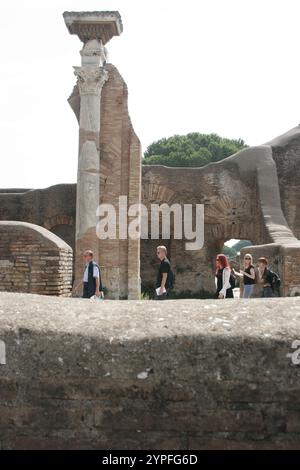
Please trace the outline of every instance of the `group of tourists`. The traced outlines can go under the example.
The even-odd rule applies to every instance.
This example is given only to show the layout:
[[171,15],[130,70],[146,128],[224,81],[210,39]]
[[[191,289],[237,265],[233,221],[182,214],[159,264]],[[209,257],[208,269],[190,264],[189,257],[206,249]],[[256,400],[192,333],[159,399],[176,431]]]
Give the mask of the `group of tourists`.
[[[268,260],[264,257],[259,257],[257,269],[254,267],[252,254],[246,254],[244,257],[244,268],[238,271],[231,267],[228,258],[223,254],[219,254],[216,258],[216,267],[215,276],[216,292],[215,297],[219,299],[231,298],[235,297],[233,291],[236,286],[237,278],[243,280],[243,298],[251,298],[254,293],[254,287],[257,283],[261,297],[272,297],[279,294],[280,281],[279,276],[268,268]],[[167,256],[167,248],[161,244],[156,250],[156,254],[160,262],[154,295],[155,300],[164,300],[169,298],[170,291],[173,289],[175,276],[171,268],[171,264]],[[93,253],[90,249],[84,252],[85,267],[83,278],[83,298],[104,298],[103,289],[101,277],[100,268],[93,258]]]
[[[279,276],[268,268],[268,260],[264,257],[259,257],[257,269],[254,267],[252,254],[246,254],[244,257],[244,268],[238,271],[231,267],[228,258],[223,254],[219,254],[216,258],[216,267],[215,276],[216,292],[215,297],[219,299],[232,298],[234,297],[233,289],[236,287],[237,277],[243,281],[243,298],[251,298],[254,293],[254,286],[258,283],[259,293],[260,297],[271,297],[279,295],[280,281]],[[158,272],[155,294],[155,299],[160,300],[164,300],[168,298],[170,290],[173,288],[174,280],[174,275],[171,269],[170,263],[167,257],[167,250],[165,246],[157,246],[157,255],[160,260],[160,264]]]
[[260,257],[258,260],[257,270],[253,263],[253,258],[251,254],[246,254],[244,257],[244,269],[237,271],[233,268],[231,268],[228,258],[223,254],[219,254],[216,258],[216,270],[215,274],[216,286],[216,298],[221,299],[234,297],[233,290],[236,285],[236,278],[240,278],[243,282],[243,298],[251,298],[254,293],[254,285],[258,283],[259,297],[273,297],[279,295],[280,279],[278,275],[270,269],[268,267],[268,260],[264,257]]

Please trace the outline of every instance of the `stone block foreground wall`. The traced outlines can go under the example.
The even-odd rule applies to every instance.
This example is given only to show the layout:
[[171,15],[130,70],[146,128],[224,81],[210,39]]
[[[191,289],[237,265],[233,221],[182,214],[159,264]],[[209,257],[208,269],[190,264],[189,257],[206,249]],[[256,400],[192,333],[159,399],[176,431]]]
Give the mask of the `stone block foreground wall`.
[[300,339],[300,298],[213,301],[189,300],[169,301],[164,303],[147,301],[105,301],[100,304],[86,300],[0,293],[0,341],[2,345],[2,363],[0,369],[0,449],[81,449],[136,449],[140,448],[169,449],[241,449],[300,448],[300,365],[293,364],[291,353],[297,359],[296,341]]
[[36,293],[39,294],[65,296],[70,296],[72,287],[72,250],[65,242],[49,231],[39,226],[23,222],[0,221],[0,291]]

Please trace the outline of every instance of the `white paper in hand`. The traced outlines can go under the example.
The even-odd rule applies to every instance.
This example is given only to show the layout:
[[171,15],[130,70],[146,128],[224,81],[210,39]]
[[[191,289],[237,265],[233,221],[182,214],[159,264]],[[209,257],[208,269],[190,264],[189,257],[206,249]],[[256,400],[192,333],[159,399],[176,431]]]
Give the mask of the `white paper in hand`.
[[156,292],[157,296],[161,296],[160,295],[164,294],[165,292],[166,294],[166,290],[164,287],[162,293],[162,294],[161,294],[160,293],[160,289],[161,289],[159,286],[157,289],[156,287]]
[[90,297],[90,300],[93,301],[100,301],[104,299],[104,298],[101,294],[100,296],[92,295],[94,296]]

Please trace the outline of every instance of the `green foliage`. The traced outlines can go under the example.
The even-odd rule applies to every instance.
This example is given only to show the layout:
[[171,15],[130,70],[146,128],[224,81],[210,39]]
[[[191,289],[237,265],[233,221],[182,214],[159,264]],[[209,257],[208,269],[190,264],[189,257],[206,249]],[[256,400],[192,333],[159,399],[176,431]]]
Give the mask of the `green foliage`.
[[225,255],[230,258],[232,258],[236,256],[237,252],[233,247],[231,247],[224,245],[222,252]]
[[234,258],[240,251],[243,248],[247,246],[251,246],[252,245],[251,241],[244,240],[240,240],[230,247],[226,245],[223,246],[223,248],[222,253],[226,255],[226,256],[230,258]]
[[141,292],[140,296],[140,300],[151,300],[151,297],[149,292],[148,291],[146,292]]
[[143,164],[153,165],[157,164],[176,167],[196,167],[203,166],[211,162],[215,162],[223,159],[246,147],[245,143],[242,139],[234,140],[220,137],[216,134],[201,134],[196,132],[185,135],[176,135],[169,138],[163,138],[151,144],[147,149],[144,155]]

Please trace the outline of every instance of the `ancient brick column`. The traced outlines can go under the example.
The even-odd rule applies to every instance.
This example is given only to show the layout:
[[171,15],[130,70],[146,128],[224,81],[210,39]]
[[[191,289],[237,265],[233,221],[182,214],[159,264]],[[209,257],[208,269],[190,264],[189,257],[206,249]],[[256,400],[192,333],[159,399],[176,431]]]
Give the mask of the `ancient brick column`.
[[104,46],[113,36],[121,34],[122,26],[119,12],[64,12],[65,22],[71,34],[76,34],[84,44],[81,53],[81,67],[74,67],[74,72],[77,77],[77,82],[80,98],[79,125],[79,144],[76,213],[75,264],[75,278],[73,291],[75,295],[80,293],[83,264],[82,256],[85,249],[89,248],[93,250],[98,261],[98,253],[99,241],[96,235],[96,212],[100,202],[100,156],[99,151],[101,92],[104,84],[108,79],[108,73],[105,69],[106,57],[106,50]]

